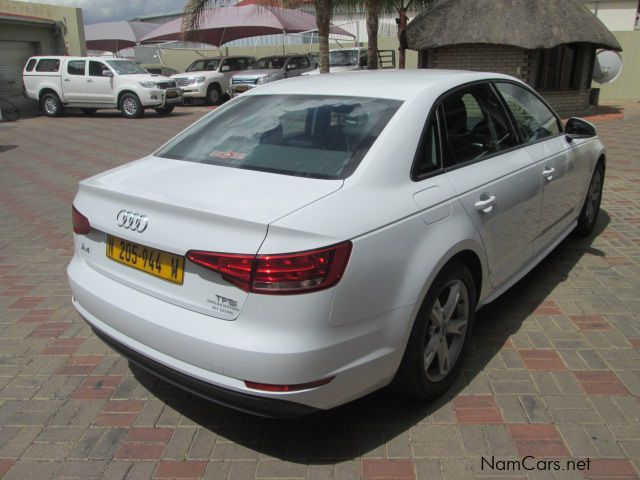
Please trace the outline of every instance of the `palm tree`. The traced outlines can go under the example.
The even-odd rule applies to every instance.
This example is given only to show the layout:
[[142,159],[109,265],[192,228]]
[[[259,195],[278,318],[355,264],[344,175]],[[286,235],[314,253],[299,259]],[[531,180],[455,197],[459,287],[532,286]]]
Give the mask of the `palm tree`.
[[[320,61],[319,67],[321,73],[329,73],[329,35],[330,25],[334,4],[334,0],[314,0],[316,23],[318,28]],[[197,29],[201,22],[203,14],[208,8],[216,6],[222,6],[219,1],[213,0],[188,0],[184,8],[183,31],[185,34],[185,38],[189,38],[189,33]],[[302,0],[254,0],[255,4],[267,7],[279,7],[296,8],[302,4]]]

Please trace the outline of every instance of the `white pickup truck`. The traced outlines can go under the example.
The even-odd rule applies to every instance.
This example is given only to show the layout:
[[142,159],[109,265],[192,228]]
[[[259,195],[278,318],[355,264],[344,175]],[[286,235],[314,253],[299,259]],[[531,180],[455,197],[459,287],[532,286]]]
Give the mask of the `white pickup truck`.
[[86,115],[91,115],[98,109],[118,108],[126,118],[136,118],[143,115],[145,108],[152,108],[162,115],[170,114],[175,105],[183,103],[182,91],[176,84],[175,80],[162,76],[150,74],[133,62],[127,60],[113,58],[50,56],[38,56],[29,58],[23,72],[23,82],[27,97],[38,100],[45,115],[52,117],[60,115],[66,107],[80,108]]

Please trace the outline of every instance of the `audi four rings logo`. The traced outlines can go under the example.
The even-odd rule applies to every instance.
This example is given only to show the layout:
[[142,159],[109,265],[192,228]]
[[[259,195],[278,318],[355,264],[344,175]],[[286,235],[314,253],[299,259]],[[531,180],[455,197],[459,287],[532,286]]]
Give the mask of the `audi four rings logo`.
[[148,217],[145,215],[143,215],[123,209],[124,210],[119,211],[116,217],[116,222],[118,226],[134,231],[141,233],[145,231],[148,225]]

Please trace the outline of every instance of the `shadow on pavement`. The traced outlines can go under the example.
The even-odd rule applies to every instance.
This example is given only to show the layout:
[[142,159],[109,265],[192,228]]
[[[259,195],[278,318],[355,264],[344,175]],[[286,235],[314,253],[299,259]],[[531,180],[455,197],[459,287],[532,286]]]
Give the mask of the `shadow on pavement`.
[[604,231],[611,219],[606,211],[601,210],[595,232],[587,238],[578,238],[572,235],[564,241],[531,272],[504,295],[478,312],[473,332],[459,379],[444,396],[433,402],[418,401],[402,396],[388,387],[338,408],[293,420],[272,420],[234,411],[199,398],[157,379],[135,365],[130,364],[134,377],[158,398],[193,422],[230,441],[268,456],[297,463],[312,464],[327,464],[359,457],[380,448],[393,448],[395,438],[406,443],[409,437],[401,437],[413,426],[425,420],[449,402],[476,377],[501,350],[511,335],[519,331],[524,320],[535,311],[557,286],[568,278],[572,269],[584,255],[604,256],[603,252],[591,246],[594,239]]

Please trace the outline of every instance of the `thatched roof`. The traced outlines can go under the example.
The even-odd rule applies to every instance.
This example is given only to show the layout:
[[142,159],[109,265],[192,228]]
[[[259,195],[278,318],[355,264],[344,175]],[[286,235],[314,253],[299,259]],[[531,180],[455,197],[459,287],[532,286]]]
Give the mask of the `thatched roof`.
[[432,4],[419,14],[406,27],[406,41],[409,49],[418,50],[469,43],[509,45],[528,49],[551,48],[562,44],[582,42],[597,45],[595,46],[621,51],[621,46],[613,35],[595,15],[580,0],[434,0]]

